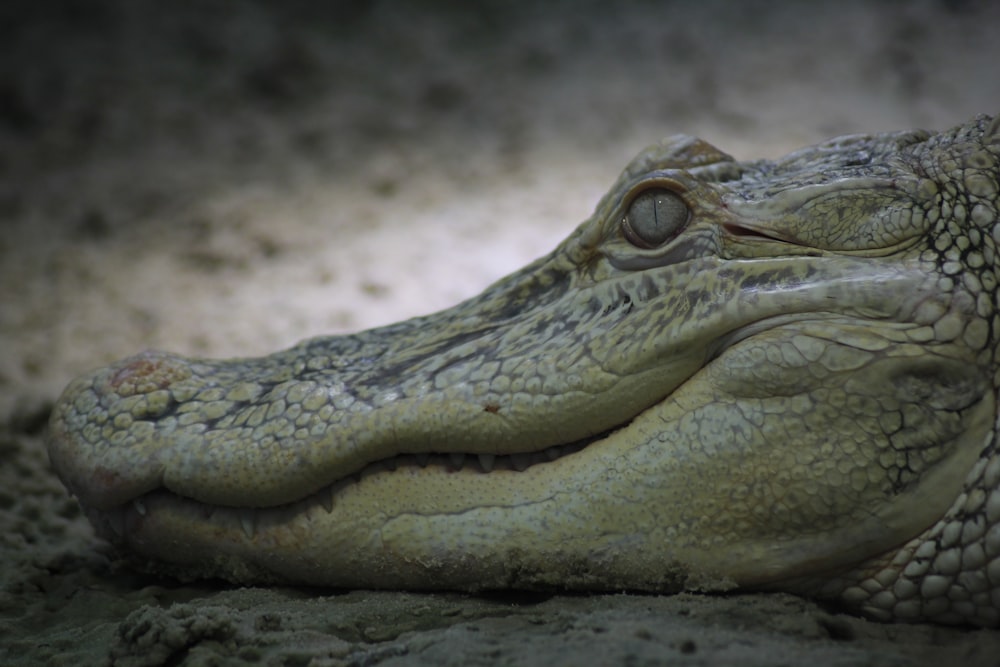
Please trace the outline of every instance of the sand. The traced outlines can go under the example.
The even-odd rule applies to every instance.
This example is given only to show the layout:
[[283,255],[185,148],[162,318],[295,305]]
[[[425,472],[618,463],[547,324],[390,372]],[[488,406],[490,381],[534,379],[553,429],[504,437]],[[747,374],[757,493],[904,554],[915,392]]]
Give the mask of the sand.
[[836,134],[950,126],[981,112],[1000,112],[1000,4],[984,2],[841,3],[524,3],[306,2],[257,3],[35,2],[7,0],[0,13],[0,488],[0,665],[619,665],[812,665],[998,664],[1000,632],[874,623],[783,594],[698,595],[499,596],[233,587],[217,582],[186,584],[132,572],[100,541],[50,470],[44,448],[45,419],[61,388],[78,373],[150,347],[209,357],[265,354],[309,336],[355,330],[446,307],[550,249],[588,213],[633,153],[664,135],[681,132],[700,136],[739,158],[769,157]]

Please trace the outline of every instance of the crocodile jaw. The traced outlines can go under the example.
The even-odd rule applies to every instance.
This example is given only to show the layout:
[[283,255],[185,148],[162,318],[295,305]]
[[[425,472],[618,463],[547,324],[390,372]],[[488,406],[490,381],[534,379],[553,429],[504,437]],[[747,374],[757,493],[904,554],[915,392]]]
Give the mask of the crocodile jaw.
[[[831,484],[818,489],[808,483],[804,467],[795,465],[793,452],[771,452],[747,462],[744,476],[702,474],[743,453],[733,448],[689,450],[692,440],[662,443],[689,456],[665,460],[650,442],[625,451],[616,443],[601,440],[578,453],[524,470],[452,471],[432,464],[369,472],[298,502],[272,509],[215,508],[159,490],[114,510],[87,512],[105,537],[127,548],[134,558],[151,558],[152,568],[183,577],[220,576],[239,582],[286,582],[345,587],[482,590],[501,588],[603,590],[724,590],[737,586],[781,586],[782,582],[815,581],[907,541],[945,512],[973,463],[993,424],[995,397],[989,392],[972,409],[968,429],[951,446],[952,452],[915,488],[868,512],[872,494],[853,494]],[[637,430],[658,428],[668,410],[653,410],[635,421]],[[763,470],[785,483],[781,491],[753,485]],[[811,513],[788,501],[788,497],[807,497]],[[810,521],[825,528],[815,533],[802,530]]]
[[[657,369],[667,384],[663,396],[622,425],[586,442],[532,444],[530,427],[521,434],[517,454],[503,453],[486,473],[478,463],[477,444],[458,438],[429,443],[426,429],[407,436],[392,403],[364,414],[367,425],[381,414],[396,438],[392,449],[379,442],[359,468],[355,449],[341,456],[331,435],[347,441],[354,433],[346,428],[300,446],[317,467],[339,471],[310,486],[300,479],[279,503],[254,502],[253,489],[274,487],[290,473],[279,461],[247,468],[238,442],[206,453],[205,440],[148,439],[157,446],[136,458],[137,448],[92,447],[72,429],[73,407],[97,401],[134,407],[133,397],[184,389],[203,364],[151,352],[104,370],[68,389],[53,418],[52,452],[57,471],[77,491],[102,534],[134,554],[163,563],[157,568],[187,576],[219,576],[238,581],[282,581],[339,586],[482,589],[506,587],[669,590],[775,584],[790,578],[818,577],[907,541],[948,508],[992,427],[994,402],[988,384],[958,349],[930,364],[920,358],[921,317],[940,316],[940,307],[972,307],[961,301],[934,308],[937,280],[903,262],[873,270],[863,259],[817,258],[793,265],[787,260],[755,261],[760,274],[785,277],[767,286],[757,281],[731,283],[732,295],[707,311],[694,331],[679,320],[665,337],[703,368],[669,375],[677,362]],[[920,388],[961,417],[950,422],[929,413],[922,418],[940,426],[937,443],[911,443],[907,447],[937,446],[922,482],[891,497],[885,480],[867,480],[871,466],[885,465],[886,453],[861,445],[879,425],[864,403],[826,411],[823,431],[810,418],[832,391],[868,391],[870,400],[906,402],[905,393],[892,388],[912,377],[928,378]],[[812,314],[831,301],[853,304],[842,315],[819,318]],[[775,396],[804,408],[775,421]],[[823,449],[833,429],[837,444],[823,458],[808,454]],[[531,424],[547,416],[527,413],[512,421]],[[863,471],[867,483],[860,485],[842,470]],[[112,457],[133,457],[134,470],[125,469]],[[429,413],[444,402],[425,395]],[[892,449],[890,434],[882,433],[879,446]],[[426,462],[409,452],[435,452]],[[824,526],[819,534],[802,531],[807,526]],[[754,359],[773,359],[764,371]],[[901,447],[894,457],[904,459],[912,454]],[[198,486],[191,466],[207,480]],[[501,417],[483,408],[483,419]],[[197,457],[214,456],[212,466]],[[811,280],[800,280],[804,265]]]

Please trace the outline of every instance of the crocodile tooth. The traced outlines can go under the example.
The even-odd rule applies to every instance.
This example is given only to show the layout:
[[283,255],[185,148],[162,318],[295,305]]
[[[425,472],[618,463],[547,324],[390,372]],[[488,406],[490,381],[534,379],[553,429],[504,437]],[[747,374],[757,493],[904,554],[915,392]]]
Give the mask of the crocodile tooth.
[[496,456],[493,454],[479,454],[478,459],[479,463],[483,470],[483,471],[488,473],[492,471],[494,466]]
[[453,453],[455,452],[449,454],[449,459],[453,467],[457,470],[463,469],[466,455],[463,453]]
[[515,453],[510,456],[511,466],[518,471],[523,471],[529,467],[531,463],[531,458],[529,453]]
[[427,466],[430,460],[430,454],[425,452],[424,452],[414,454],[417,465],[423,468]]
[[244,533],[248,539],[252,539],[254,536],[256,528],[256,518],[255,513],[251,508],[246,510],[239,510],[239,519]]
[[147,510],[145,505],[140,498],[133,501],[133,506],[137,513],[142,516],[146,516]]
[[543,452],[545,456],[549,461],[553,461],[561,456],[561,448],[558,444],[547,448]]
[[319,492],[319,501],[328,514],[333,512],[333,492],[332,487],[329,486]]

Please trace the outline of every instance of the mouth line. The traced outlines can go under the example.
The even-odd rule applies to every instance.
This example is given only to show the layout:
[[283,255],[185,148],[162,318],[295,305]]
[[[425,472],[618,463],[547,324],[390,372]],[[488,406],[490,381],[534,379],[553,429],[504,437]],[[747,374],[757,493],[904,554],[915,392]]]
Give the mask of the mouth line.
[[561,445],[553,445],[541,450],[509,454],[438,453],[401,453],[369,463],[359,470],[335,481],[300,499],[278,505],[255,507],[242,507],[211,504],[178,494],[162,487],[150,491],[115,507],[100,510],[88,508],[87,513],[111,530],[104,534],[113,541],[127,539],[128,527],[145,519],[151,505],[165,500],[184,504],[204,521],[237,522],[248,539],[252,539],[263,516],[269,513],[276,517],[289,517],[321,507],[328,514],[333,512],[338,494],[348,487],[353,486],[374,475],[413,472],[428,470],[433,474],[470,474],[486,476],[497,474],[517,474],[567,458],[606,438],[631,424],[631,420],[591,436]]
[[[474,454],[453,452],[449,453],[404,453],[370,463],[362,469],[347,478],[357,481],[366,476],[380,472],[394,472],[402,468],[438,468],[445,473],[475,472],[481,474],[505,471],[522,472],[537,465],[549,463],[579,451],[594,441],[607,437],[615,428],[592,437],[561,445],[553,445],[542,450],[509,454]],[[346,480],[339,480],[335,485]]]

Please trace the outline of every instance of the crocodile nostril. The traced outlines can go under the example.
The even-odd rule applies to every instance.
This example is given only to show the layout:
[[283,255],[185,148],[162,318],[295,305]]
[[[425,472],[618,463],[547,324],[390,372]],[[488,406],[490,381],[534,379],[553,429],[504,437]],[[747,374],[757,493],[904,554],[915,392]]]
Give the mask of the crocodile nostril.
[[108,380],[108,387],[121,396],[144,394],[167,388],[176,382],[189,378],[192,373],[188,367],[177,362],[172,356],[156,352],[143,352],[121,362],[120,366]]

